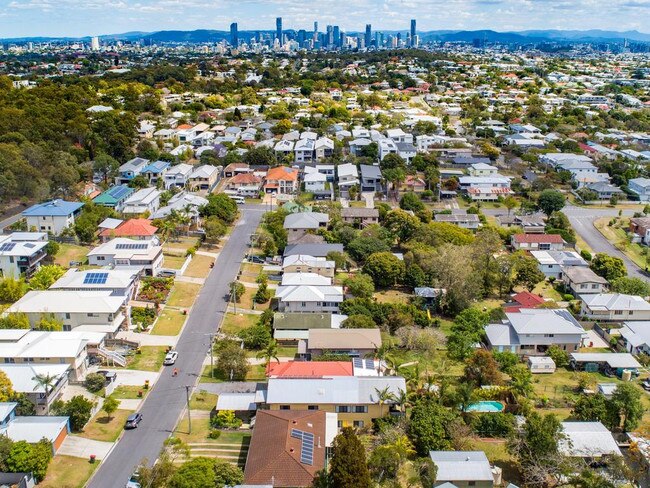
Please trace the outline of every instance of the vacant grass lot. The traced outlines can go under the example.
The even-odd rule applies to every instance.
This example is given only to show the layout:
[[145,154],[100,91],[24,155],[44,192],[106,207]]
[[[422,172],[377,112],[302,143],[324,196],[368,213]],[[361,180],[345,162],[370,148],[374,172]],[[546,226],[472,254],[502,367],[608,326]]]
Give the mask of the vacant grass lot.
[[193,257],[184,274],[184,276],[203,278],[207,277],[211,269],[209,264],[215,261],[213,257],[209,256],[201,255],[198,254]]
[[163,265],[165,268],[176,269],[180,269],[184,263],[187,257],[183,256],[174,254],[169,254],[164,252],[164,258]]
[[646,249],[642,246],[638,244],[633,244],[629,242],[626,231],[629,225],[629,218],[620,219],[616,226],[608,226],[610,218],[602,218],[594,221],[594,225],[599,232],[613,245],[622,252],[638,266],[643,269],[649,265],[646,256]]
[[39,488],[82,488],[99,465],[99,460],[92,464],[86,459],[62,455],[57,455],[52,460],[49,465],[45,479],[38,484]]
[[412,295],[404,291],[389,289],[391,290],[385,290],[379,291],[374,294],[374,298],[380,303],[408,303],[408,299],[414,295]]
[[153,335],[175,336],[179,334],[188,315],[184,315],[181,311],[165,308],[155,323],[151,333]]
[[55,257],[54,263],[69,269],[71,261],[77,261],[85,264],[87,261],[86,256],[90,249],[88,247],[72,244],[61,243],[59,251]]
[[234,335],[246,328],[255,324],[259,318],[257,315],[247,314],[239,314],[227,313],[224,319],[224,321],[220,330],[226,334]]
[[134,354],[131,358],[126,369],[137,370],[152,371],[157,372],[162,366],[163,361],[166,354],[167,346],[141,346],[139,354]]
[[109,418],[105,412],[100,411],[86,426],[80,436],[86,438],[100,441],[113,442],[118,438],[123,429],[127,417],[133,411],[117,409]]
[[176,281],[167,301],[167,305],[177,307],[188,308],[192,306],[201,288],[201,285],[193,283],[177,282]]

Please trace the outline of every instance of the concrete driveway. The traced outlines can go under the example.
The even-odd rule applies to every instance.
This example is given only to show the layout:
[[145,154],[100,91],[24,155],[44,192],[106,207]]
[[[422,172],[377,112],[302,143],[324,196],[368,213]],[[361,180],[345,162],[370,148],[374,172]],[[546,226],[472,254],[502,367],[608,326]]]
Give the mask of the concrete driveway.
[[94,454],[99,461],[106,458],[113,447],[114,443],[93,440],[73,435],[68,435],[57,452],[57,454],[61,454],[76,457],[89,459],[90,455]]
[[140,386],[144,385],[145,381],[149,380],[150,385],[153,385],[158,379],[160,375],[159,373],[146,371],[133,370],[117,369],[112,370],[107,368],[108,371],[113,371],[117,373],[116,380],[117,386],[125,385],[136,386]]

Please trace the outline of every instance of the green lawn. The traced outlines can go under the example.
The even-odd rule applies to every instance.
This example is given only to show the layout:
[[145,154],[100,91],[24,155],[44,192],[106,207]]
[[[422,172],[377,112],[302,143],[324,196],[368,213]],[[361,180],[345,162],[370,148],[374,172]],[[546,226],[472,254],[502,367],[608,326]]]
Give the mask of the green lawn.
[[556,291],[552,284],[547,281],[542,281],[544,282],[538,283],[532,292],[543,297],[543,298],[548,299],[555,301],[562,301],[562,297],[560,293]]
[[200,391],[196,391],[192,396],[190,400],[190,410],[205,410],[210,411],[215,408],[218,397],[218,395]]
[[60,245],[59,251],[55,257],[54,263],[66,268],[70,267],[70,261],[76,261],[86,263],[86,256],[90,249],[84,246],[62,243]]
[[193,257],[184,274],[184,276],[200,278],[205,278],[209,273],[211,269],[209,264],[212,263],[216,260],[210,256],[200,255],[198,254]]
[[45,479],[38,484],[39,488],[82,488],[99,465],[99,461],[91,464],[87,459],[61,455],[56,455],[49,464],[48,470]]
[[630,243],[626,232],[630,220],[626,218],[620,219],[616,226],[608,226],[610,218],[602,218],[594,221],[594,225],[599,232],[611,243],[622,252],[638,266],[642,269],[649,265],[646,256],[646,248],[638,244],[634,244]]
[[199,293],[201,286],[200,284],[180,282],[175,282],[167,302],[168,305],[176,307],[188,308],[191,307]]
[[375,292],[374,297],[378,303],[408,303],[408,299],[414,295],[400,290],[388,289],[390,290],[383,290]]
[[157,372],[160,370],[167,350],[167,346],[141,346],[139,355],[138,352],[132,356],[126,369],[136,370],[153,371]]
[[156,321],[150,334],[154,335],[175,336],[179,334],[188,315],[184,315],[181,311],[165,308]]
[[227,313],[220,330],[224,333],[234,335],[246,328],[256,324],[259,318],[259,315],[247,314],[241,314]]
[[[144,387],[144,385],[140,386],[130,385],[119,385],[114,391],[110,396],[111,396],[119,400],[122,399],[133,399],[144,398],[148,392]],[[142,396],[139,396],[139,392],[142,392]]]
[[211,367],[209,364],[203,367],[200,379],[200,382],[207,383],[218,383],[226,381],[226,379],[220,372],[215,369],[213,376],[211,373]]
[[180,269],[186,260],[185,256],[178,255],[172,254],[164,253],[164,258],[163,265],[165,268],[176,269]]
[[165,242],[163,247],[163,251],[172,250],[169,252],[178,253],[180,249],[186,252],[190,248],[196,246],[197,242],[197,238],[193,237],[180,237],[178,238],[170,239]]
[[476,450],[484,451],[486,455],[491,463],[500,467],[502,471],[504,482],[510,482],[520,485],[521,481],[520,474],[517,468],[515,460],[508,452],[505,440],[497,439],[486,440],[478,439],[473,439],[471,449]]
[[190,433],[189,428],[189,420],[188,422],[187,411],[184,416],[177,425],[173,435],[181,439],[183,442],[188,443],[202,442],[206,440],[211,427],[209,418],[192,419],[191,425],[192,429]]
[[80,436],[86,438],[100,441],[113,442],[118,438],[123,429],[126,418],[133,412],[128,410],[122,410],[118,409],[108,418],[105,412],[100,411],[85,427]]

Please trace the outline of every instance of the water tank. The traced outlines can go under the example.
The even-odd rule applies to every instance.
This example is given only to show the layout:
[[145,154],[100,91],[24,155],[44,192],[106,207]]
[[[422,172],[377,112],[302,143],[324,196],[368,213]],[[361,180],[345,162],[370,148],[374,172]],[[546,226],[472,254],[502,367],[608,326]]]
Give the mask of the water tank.
[[632,371],[630,370],[623,370],[621,378],[622,378],[622,381],[630,381],[632,377]]

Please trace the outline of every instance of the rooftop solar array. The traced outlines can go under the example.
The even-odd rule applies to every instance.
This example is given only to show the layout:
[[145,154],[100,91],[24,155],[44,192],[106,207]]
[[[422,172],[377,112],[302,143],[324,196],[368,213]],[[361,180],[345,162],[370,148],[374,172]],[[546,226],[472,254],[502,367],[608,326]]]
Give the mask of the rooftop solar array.
[[9,251],[13,250],[16,245],[16,243],[11,242],[9,243],[4,243],[0,245],[0,252]]
[[125,196],[128,192],[129,193],[132,189],[127,186],[123,185],[122,185],[114,187],[110,190],[109,194],[114,198],[118,200]]
[[108,276],[108,273],[88,273],[85,277],[83,283],[86,284],[105,284],[107,280]]
[[147,249],[148,245],[146,243],[144,244],[134,244],[128,243],[130,244],[116,244],[116,249],[120,250],[131,249]]
[[296,429],[291,429],[291,437],[301,439],[301,449],[300,462],[304,464],[313,465],[314,439],[314,435],[311,433],[303,431]]

